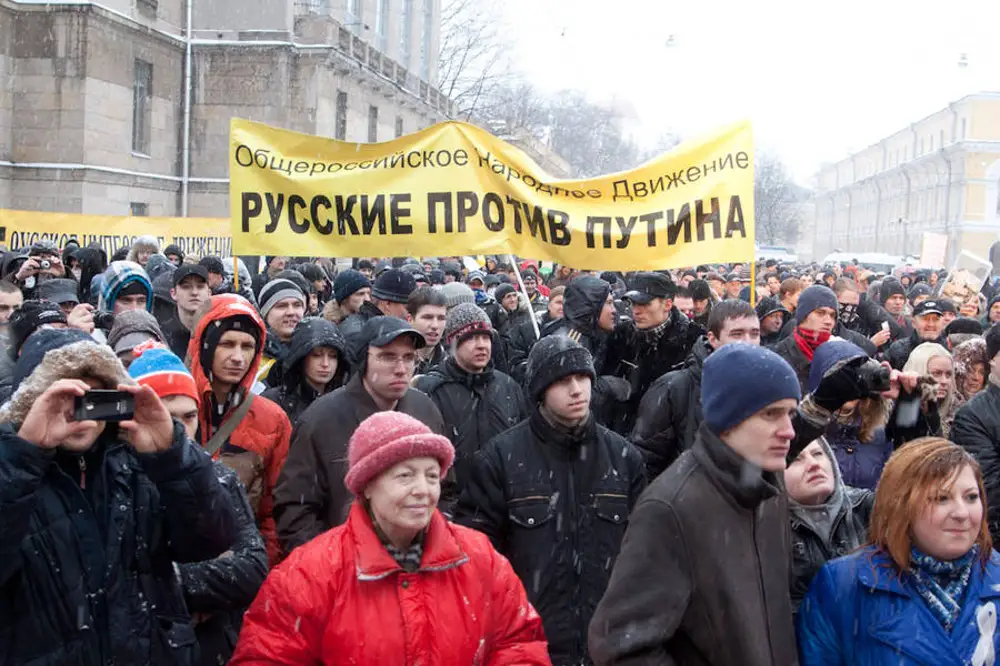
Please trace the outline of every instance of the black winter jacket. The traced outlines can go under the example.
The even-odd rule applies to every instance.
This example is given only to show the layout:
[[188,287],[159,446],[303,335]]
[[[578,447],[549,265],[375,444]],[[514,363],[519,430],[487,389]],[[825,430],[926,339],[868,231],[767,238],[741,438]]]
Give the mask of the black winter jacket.
[[986,494],[989,527],[994,539],[1000,539],[1000,387],[988,380],[986,389],[977,394],[957,411],[950,433],[950,438],[974,456],[981,467]]
[[627,526],[629,513],[646,485],[640,453],[623,439],[591,419],[574,435],[553,426],[535,408],[529,419],[493,439],[476,457],[471,476],[461,495],[454,521],[487,533],[497,550],[507,557],[525,586],[529,599],[541,616],[554,666],[589,663],[586,647],[587,626],[607,584]]
[[[916,330],[913,330],[908,337],[902,338],[890,344],[886,357],[893,369],[902,370],[913,350],[922,343],[928,341],[921,338]],[[942,333],[937,340],[929,341],[942,345],[946,349],[950,349],[947,336]]]
[[693,444],[703,417],[700,401],[701,376],[704,362],[713,349],[706,338],[702,337],[693,347],[683,367],[665,374],[655,381],[641,401],[631,439],[642,454],[646,465],[647,478],[653,480],[676,460],[682,452],[689,449]]
[[304,370],[304,361],[312,350],[321,347],[329,347],[335,349],[338,355],[337,369],[332,379],[326,386],[324,394],[336,389],[344,384],[349,371],[346,342],[337,329],[336,325],[323,319],[313,317],[302,320],[296,327],[288,345],[282,368],[281,384],[265,391],[263,396],[277,403],[285,412],[293,426],[303,411],[320,395],[306,380]]
[[632,431],[641,400],[653,382],[666,373],[681,366],[690,352],[696,340],[706,332],[701,327],[691,321],[674,306],[664,329],[658,334],[638,329],[631,320],[620,325],[621,331],[616,330],[616,335],[624,335],[625,344],[618,344],[609,351],[610,365],[621,368],[623,375],[632,387],[627,407],[620,412],[615,427],[616,432],[627,434]]
[[63,451],[42,449],[18,437],[8,426],[0,435],[0,664],[91,666],[95,664],[193,664],[195,656],[195,634],[173,564],[212,559],[229,548],[238,534],[233,506],[208,456],[185,437],[180,425],[176,423],[172,447],[156,454],[140,454],[107,432],[81,457]]
[[448,358],[429,373],[417,379],[414,387],[429,396],[437,406],[443,417],[447,435],[456,449],[454,466],[459,493],[467,480],[474,455],[487,442],[527,418],[528,410],[521,389],[508,375],[490,368],[479,374],[471,374],[459,367],[452,358]]
[[374,303],[366,300],[361,306],[358,312],[347,317],[339,325],[339,331],[346,341],[351,355],[350,360],[352,367],[360,367],[360,359],[354,356],[357,345],[357,341],[364,326],[370,319],[381,316],[385,316]]
[[237,530],[236,540],[223,555],[211,560],[196,563],[180,564],[178,568],[188,609],[194,614],[207,615],[195,628],[199,649],[198,666],[214,666],[227,663],[234,650],[241,626],[243,614],[255,597],[268,572],[268,557],[264,542],[257,528],[254,514],[243,486],[235,472],[223,463],[215,461],[213,465],[220,482],[226,490],[235,510]]

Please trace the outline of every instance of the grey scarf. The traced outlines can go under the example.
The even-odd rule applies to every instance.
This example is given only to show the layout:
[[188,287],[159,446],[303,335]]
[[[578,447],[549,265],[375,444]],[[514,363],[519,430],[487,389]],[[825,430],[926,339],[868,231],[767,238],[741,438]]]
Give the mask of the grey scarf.
[[825,546],[831,547],[831,539],[834,527],[846,500],[846,490],[840,474],[838,463],[824,437],[819,439],[821,446],[831,462],[834,479],[834,490],[825,503],[817,505],[803,505],[788,497],[790,513],[803,523],[822,539]]

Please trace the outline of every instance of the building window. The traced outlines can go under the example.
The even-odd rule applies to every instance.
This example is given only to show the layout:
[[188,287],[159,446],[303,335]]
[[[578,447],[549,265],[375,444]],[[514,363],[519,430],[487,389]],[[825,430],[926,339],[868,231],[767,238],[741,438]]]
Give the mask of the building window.
[[413,15],[412,11],[414,0],[402,0],[401,14],[400,43],[400,60],[405,68],[410,68]]
[[433,22],[433,0],[424,0],[424,8],[422,26],[422,33],[420,57],[421,59],[421,76],[425,81],[430,82],[430,77],[431,57],[430,57]]
[[396,116],[395,121],[395,137],[398,138],[404,135],[404,122],[402,116]]
[[368,119],[368,142],[373,143],[378,142],[378,107],[373,105],[369,106]]
[[151,116],[152,106],[152,64],[136,59],[134,63],[133,100],[132,151],[146,156],[150,153]]
[[347,0],[347,6],[346,19],[347,27],[353,32],[357,34],[361,34],[362,22],[362,13],[363,11],[362,0]]
[[140,202],[130,202],[130,215],[134,217],[144,217],[149,216],[148,203]]
[[376,20],[377,48],[383,53],[387,53],[388,49],[388,32],[389,10],[389,0],[377,0],[376,11]]
[[962,118],[960,127],[961,127],[960,133],[960,137],[963,141],[966,138],[967,122],[965,118]]
[[337,122],[333,129],[333,138],[342,141],[347,141],[347,94],[342,90],[337,90]]

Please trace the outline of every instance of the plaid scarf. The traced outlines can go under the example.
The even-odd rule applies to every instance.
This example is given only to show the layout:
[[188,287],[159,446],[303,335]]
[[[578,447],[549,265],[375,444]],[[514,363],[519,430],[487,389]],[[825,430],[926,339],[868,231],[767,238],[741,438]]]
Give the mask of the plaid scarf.
[[380,527],[369,509],[369,515],[376,533],[383,545],[396,562],[405,572],[412,573],[418,571],[421,565],[424,535],[426,530],[421,530],[407,548],[401,549],[393,545],[389,538]]
[[640,331],[640,334],[645,342],[649,344],[657,344],[659,341],[670,326],[672,318],[672,314],[669,312],[667,318],[660,324],[652,328]]
[[979,551],[978,546],[974,546],[971,550],[960,558],[950,561],[939,560],[912,548],[910,572],[913,578],[914,587],[931,612],[949,634],[960,614],[962,601],[968,585],[973,561],[978,557]]

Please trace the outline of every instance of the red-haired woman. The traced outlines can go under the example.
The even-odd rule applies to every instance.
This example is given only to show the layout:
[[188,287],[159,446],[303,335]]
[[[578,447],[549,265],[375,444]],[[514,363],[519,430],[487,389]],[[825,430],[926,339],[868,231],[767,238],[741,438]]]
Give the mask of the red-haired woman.
[[1000,601],[1000,555],[995,554],[984,518],[985,504],[982,476],[977,462],[960,447],[942,438],[923,438],[912,441],[895,452],[884,469],[877,491],[869,532],[870,544],[852,555],[828,563],[816,576],[797,616],[801,666],[864,664],[868,666],[955,665],[989,666],[995,663],[1000,636],[997,632],[997,605]]

